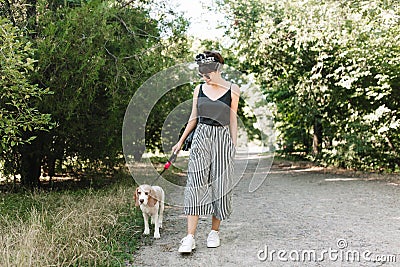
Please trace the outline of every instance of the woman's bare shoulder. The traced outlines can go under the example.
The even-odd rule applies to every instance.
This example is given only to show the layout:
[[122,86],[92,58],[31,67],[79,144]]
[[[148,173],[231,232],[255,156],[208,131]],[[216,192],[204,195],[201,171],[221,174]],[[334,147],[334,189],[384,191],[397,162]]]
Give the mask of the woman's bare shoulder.
[[239,96],[240,94],[240,87],[236,84],[232,84],[231,87],[232,92],[236,95]]
[[197,96],[198,96],[201,84],[199,84],[195,87],[194,91],[193,96],[195,98],[197,98]]

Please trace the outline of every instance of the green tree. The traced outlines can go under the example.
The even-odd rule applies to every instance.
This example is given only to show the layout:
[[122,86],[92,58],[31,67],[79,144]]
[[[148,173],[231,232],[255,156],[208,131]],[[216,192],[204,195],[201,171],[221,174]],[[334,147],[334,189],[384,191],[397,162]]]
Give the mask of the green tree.
[[[23,155],[33,155],[26,158],[22,157],[22,172],[27,174],[26,181],[38,180],[37,172],[32,172],[32,162],[38,163],[52,176],[66,166],[67,170],[76,173],[101,170],[109,172],[122,161],[121,130],[125,110],[134,92],[145,80],[158,71],[176,63],[177,53],[185,60],[186,40],[183,33],[186,29],[185,22],[178,19],[172,22],[156,21],[150,17],[149,10],[137,4],[122,4],[112,1],[93,1],[85,4],[63,7],[53,10],[38,6],[40,10],[35,40],[38,50],[36,54],[39,69],[34,79],[40,86],[50,88],[54,91],[53,95],[40,103],[40,108],[51,114],[57,125],[51,132],[43,134],[29,146],[24,147],[19,151]],[[160,30],[163,26],[172,29],[170,36],[162,38]],[[150,133],[156,132],[163,124],[150,123]],[[158,142],[156,134],[150,140],[153,144]]]
[[9,176],[15,174],[14,171],[18,166],[20,159],[19,148],[30,143],[36,138],[38,133],[51,129],[50,115],[45,113],[40,112],[36,105],[38,101],[42,100],[50,94],[50,90],[41,88],[36,84],[29,83],[29,76],[35,69],[33,56],[34,50],[31,43],[6,19],[0,19],[0,126],[0,135],[1,139],[0,154],[0,165],[5,165],[2,169],[3,174]]
[[[43,132],[39,126],[39,119],[31,119],[21,139],[31,141],[17,146],[11,162],[16,163],[9,169],[12,174],[21,174],[23,184],[29,186],[38,186],[41,168],[51,176],[58,172],[71,171],[77,174],[83,171],[101,171],[110,172],[122,161],[121,130],[125,110],[136,89],[149,77],[162,69],[187,60],[189,43],[184,35],[188,23],[177,15],[166,10],[157,20],[150,17],[150,10],[155,7],[155,2],[151,1],[120,2],[116,1],[52,0],[25,1],[21,8],[14,2],[4,0],[0,8],[1,15],[10,18],[14,25],[21,25],[25,27],[17,33],[28,38],[36,49],[32,60],[28,61],[27,68],[36,64],[36,71],[29,79],[21,80],[36,90],[33,97],[41,97],[49,89],[55,93],[37,101],[29,101],[31,110],[25,109],[33,116],[37,110],[50,114],[56,125],[48,132]],[[148,123],[149,147],[156,147],[160,137],[157,133],[161,127],[156,116]],[[170,103],[159,103],[158,108],[162,110],[171,105]],[[175,98],[179,99],[187,93],[175,92]],[[27,102],[24,95],[21,101]],[[20,98],[16,94],[11,97]]]
[[222,1],[232,23],[229,33],[235,41],[232,48],[237,52],[240,68],[246,71],[255,73],[267,97],[267,101],[275,103],[276,109],[275,119],[281,134],[281,145],[288,153],[300,151],[304,154],[327,164],[368,169],[388,168],[395,171],[399,164],[399,155],[396,145],[399,141],[398,97],[399,79],[399,34],[399,8],[394,1],[257,1],[228,0]]

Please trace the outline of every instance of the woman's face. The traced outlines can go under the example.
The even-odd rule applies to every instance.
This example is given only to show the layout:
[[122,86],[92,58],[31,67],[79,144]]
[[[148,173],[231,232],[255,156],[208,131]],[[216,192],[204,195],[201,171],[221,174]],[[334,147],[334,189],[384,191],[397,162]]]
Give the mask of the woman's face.
[[203,64],[199,65],[199,76],[202,78],[208,83],[215,78],[216,73],[218,68],[218,65],[216,65],[220,63],[213,63],[215,62],[208,64]]
[[211,79],[211,72],[204,72],[206,73],[202,72],[199,72],[198,74],[200,78],[207,79]]
[[212,75],[213,77],[214,72],[204,73],[200,73],[200,71],[198,75],[204,80],[204,81],[208,83],[212,80]]

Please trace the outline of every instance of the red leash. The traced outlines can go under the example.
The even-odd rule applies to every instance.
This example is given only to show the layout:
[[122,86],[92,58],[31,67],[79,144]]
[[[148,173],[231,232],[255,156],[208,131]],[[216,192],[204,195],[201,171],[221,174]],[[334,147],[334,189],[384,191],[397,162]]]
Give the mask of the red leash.
[[162,175],[171,165],[176,159],[177,158],[177,154],[175,154],[175,151],[170,157],[166,163],[165,162],[164,168],[153,182],[151,185],[153,185]]

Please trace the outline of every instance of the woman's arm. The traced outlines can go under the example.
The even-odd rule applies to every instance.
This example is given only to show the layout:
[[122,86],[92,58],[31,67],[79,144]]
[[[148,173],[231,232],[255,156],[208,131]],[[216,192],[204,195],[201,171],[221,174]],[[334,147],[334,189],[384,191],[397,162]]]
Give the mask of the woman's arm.
[[231,103],[230,116],[230,126],[229,126],[232,139],[233,142],[236,148],[237,142],[237,129],[238,131],[237,122],[237,113],[239,100],[240,94],[240,89],[238,85],[234,84],[231,88],[231,99],[232,99]]
[[180,150],[186,138],[192,130],[196,127],[197,123],[197,102],[199,91],[200,85],[197,85],[195,89],[193,95],[193,101],[191,114],[188,122],[184,131],[177,144],[172,147],[172,149],[173,153],[177,154]]

